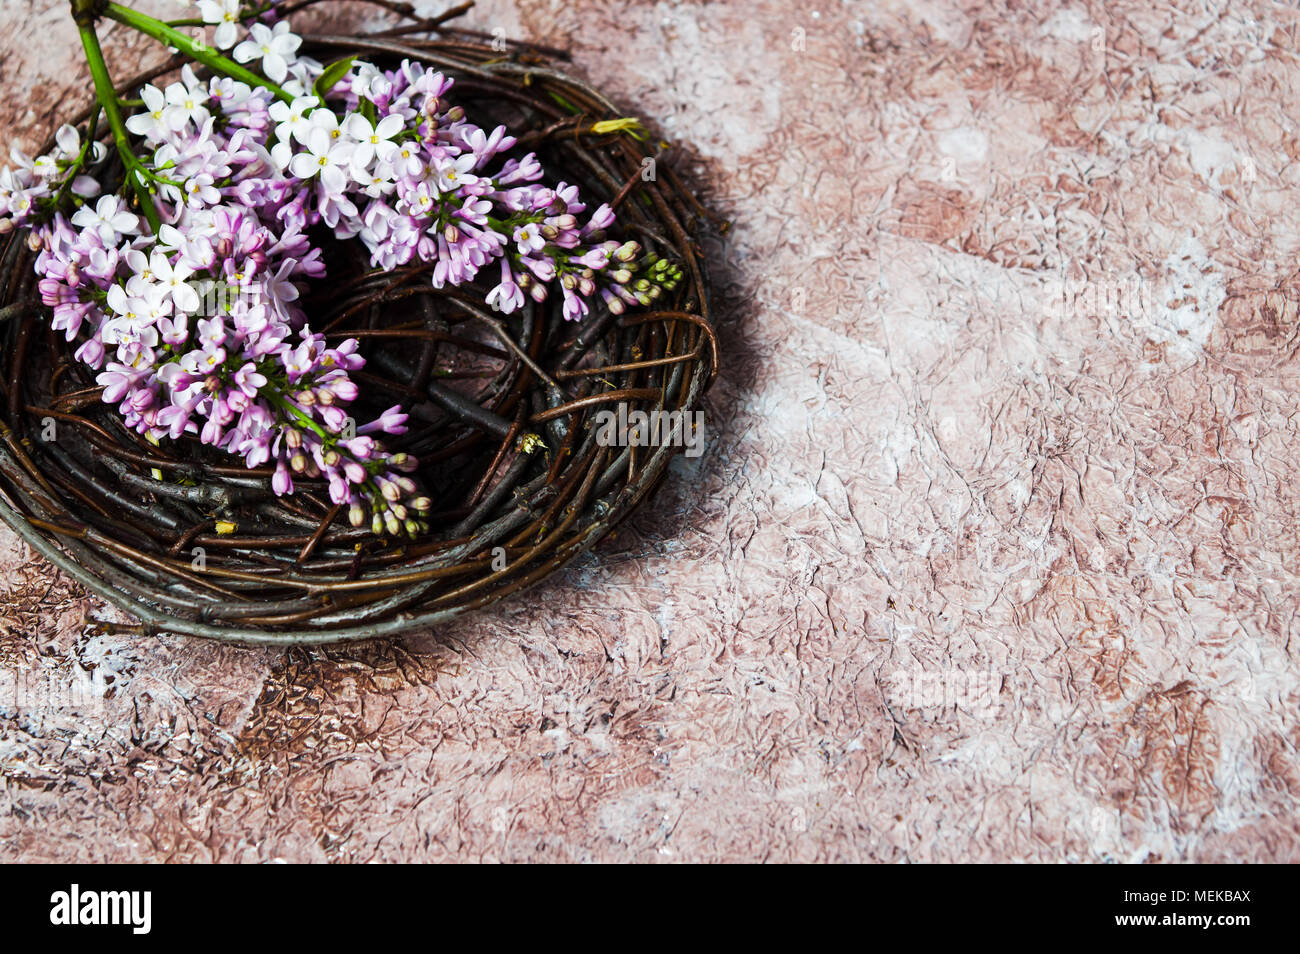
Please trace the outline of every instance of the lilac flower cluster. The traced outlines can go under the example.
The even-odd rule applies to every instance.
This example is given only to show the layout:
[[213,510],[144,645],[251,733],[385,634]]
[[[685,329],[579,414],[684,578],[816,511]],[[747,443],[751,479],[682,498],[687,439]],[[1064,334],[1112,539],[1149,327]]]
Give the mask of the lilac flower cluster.
[[437,287],[470,283],[489,265],[499,269],[499,281],[485,299],[494,309],[508,314],[524,306],[528,296],[540,303],[556,285],[563,296],[563,316],[576,321],[589,314],[588,299],[597,292],[616,309],[637,301],[626,285],[632,272],[617,266],[640,256],[638,244],[602,240],[615,215],[603,204],[581,222],[586,209],[576,187],[562,182],[552,189],[539,181],[544,173],[535,154],[495,161],[517,142],[502,125],[488,132],[467,120],[463,109],[447,102],[452,80],[407,61],[396,71],[380,71],[364,63],[355,67],[327,94],[324,108],[314,96],[272,105],[277,142],[270,155],[278,168],[311,185],[320,215],[341,236],[357,236],[371,252],[373,266],[387,271],[414,261],[434,263],[432,282]]
[[79,172],[87,162],[96,163],[102,161],[108,150],[100,142],[84,146],[76,129],[65,124],[56,134],[56,150],[33,160],[16,147],[11,148],[11,166],[0,169],[0,234],[6,234],[39,218],[69,193],[82,199],[93,198],[100,194],[102,188],[95,179]]
[[419,515],[431,507],[407,474],[415,461],[382,451],[372,434],[402,434],[407,416],[396,406],[374,421],[357,428],[344,409],[359,393],[348,373],[363,365],[354,339],[332,347],[304,323],[293,278],[322,275],[318,252],[308,249],[301,230],[289,224],[277,235],[248,207],[223,205],[189,214],[186,229],[165,225],[157,237],[141,235],[140,221],[115,195],[79,210],[69,223],[60,213],[33,231],[42,300],[53,309],[52,327],[74,340],[88,321],[94,329],[77,350],[77,358],[100,371],[104,401],[117,404],[126,424],[155,440],[195,433],[203,443],[239,454],[250,468],[273,464],[272,488],[279,494],[292,493],[295,475],[327,479],[332,501],[349,507],[352,522],[359,525],[369,516],[376,532],[419,531]]
[[198,13],[216,28],[212,41],[239,63],[260,67],[266,83],[243,82],[237,69],[201,80],[188,66],[170,86],[145,86],[117,144],[129,133],[138,140],[122,158],[153,200],[153,227],[117,194],[104,195],[86,170],[104,158],[104,148],[65,126],[53,153],[33,160],[15,152],[13,168],[0,171],[0,231],[29,228],[43,302],[53,309],[53,328],[80,342],[76,357],[98,371],[105,401],[117,405],[127,425],[155,441],[189,434],[243,458],[249,468],[271,465],[275,493],[292,493],[295,475],[326,479],[333,502],[347,507],[354,526],[369,521],[376,533],[420,532],[431,503],[409,477],[415,460],[385,451],[372,435],[404,433],[406,416],[398,407],[359,427],[345,410],[359,395],[349,373],[364,365],[354,339],[332,346],[310,329],[298,302],[301,283],[325,276],[321,253],[307,233],[322,222],[339,239],[359,239],[381,271],[416,262],[430,264],[435,287],[473,282],[483,269],[498,280],[485,302],[506,315],[559,289],[565,318],[582,319],[596,295],[616,314],[632,304],[647,304],[680,276],[662,260],[638,278],[639,246],[604,239],[615,216],[606,204],[589,214],[573,185],[546,186],[537,156],[503,157],[516,143],[503,126],[484,131],[447,99],[451,80],[412,61],[387,71],[359,61],[332,70],[298,52],[301,41],[284,22],[271,23],[274,3],[200,0]]

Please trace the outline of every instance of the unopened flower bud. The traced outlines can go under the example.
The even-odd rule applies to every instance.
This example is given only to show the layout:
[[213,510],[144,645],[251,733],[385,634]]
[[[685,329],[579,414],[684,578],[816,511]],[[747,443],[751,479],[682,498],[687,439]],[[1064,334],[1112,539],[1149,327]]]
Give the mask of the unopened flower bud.
[[620,246],[613,254],[613,257],[619,261],[625,263],[633,261],[640,253],[641,249],[639,244],[634,241],[629,241]]
[[619,284],[626,284],[632,280],[633,276],[632,272],[628,269],[624,268],[620,268],[610,273],[610,278],[615,282]]
[[349,521],[352,527],[361,527],[365,520],[365,510],[358,504],[353,504],[349,510]]
[[286,430],[284,437],[286,445],[292,450],[296,450],[302,446],[303,439],[300,431],[291,428]]
[[458,227],[453,223],[448,223],[444,231],[444,237],[448,244],[457,244],[461,239],[461,233]]
[[289,463],[292,470],[296,473],[301,473],[305,471],[308,462],[306,457],[300,453],[295,453],[290,459]]
[[558,230],[573,230],[577,225],[577,220],[572,214],[566,213],[556,217],[553,224]]
[[35,232],[30,232],[27,237],[27,244],[29,249],[34,252],[39,252],[43,247],[44,242],[42,236]]
[[430,498],[422,496],[414,499],[410,501],[411,508],[420,513],[428,513],[432,508],[433,504]]
[[378,536],[382,535],[384,528],[384,522],[381,516],[377,513],[372,516],[371,528],[374,535]]
[[400,534],[402,529],[401,525],[398,520],[391,511],[384,512],[384,522],[390,534],[395,536]]
[[449,122],[454,123],[462,121],[465,117],[465,110],[458,105],[451,108],[446,111],[446,117]]
[[312,407],[316,402],[316,395],[310,390],[305,389],[294,395],[294,399],[301,407]]

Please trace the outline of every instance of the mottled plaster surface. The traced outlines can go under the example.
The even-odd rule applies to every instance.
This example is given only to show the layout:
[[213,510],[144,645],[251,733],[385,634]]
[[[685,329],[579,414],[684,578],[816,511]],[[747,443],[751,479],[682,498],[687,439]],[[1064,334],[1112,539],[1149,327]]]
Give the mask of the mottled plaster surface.
[[[573,3],[491,0],[467,18],[477,28],[572,48],[575,68],[696,152],[683,167],[733,226],[715,246],[726,366],[710,399],[709,455],[679,464],[656,501],[590,558],[526,597],[431,633],[324,652],[253,651],[188,640],[95,635],[87,622],[113,616],[0,528],[0,669],[24,704],[0,703],[0,859],[62,860],[1300,860],[1298,557],[1300,398],[1297,389],[1300,63],[1296,12],[1268,2],[915,2]],[[87,85],[62,0],[4,0],[0,10],[0,131],[30,149]],[[110,31],[117,56],[151,63],[157,52]],[[77,709],[65,703],[82,667],[97,676]]]

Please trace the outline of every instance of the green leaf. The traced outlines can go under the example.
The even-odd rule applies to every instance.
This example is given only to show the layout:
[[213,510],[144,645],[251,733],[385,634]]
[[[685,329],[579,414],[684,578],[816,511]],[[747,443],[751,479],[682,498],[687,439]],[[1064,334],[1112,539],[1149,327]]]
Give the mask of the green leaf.
[[357,57],[354,55],[330,64],[314,84],[313,91],[317,98],[323,103],[326,95],[350,70]]
[[579,114],[581,111],[562,96],[554,91],[548,90],[548,94],[561,106],[573,114]]

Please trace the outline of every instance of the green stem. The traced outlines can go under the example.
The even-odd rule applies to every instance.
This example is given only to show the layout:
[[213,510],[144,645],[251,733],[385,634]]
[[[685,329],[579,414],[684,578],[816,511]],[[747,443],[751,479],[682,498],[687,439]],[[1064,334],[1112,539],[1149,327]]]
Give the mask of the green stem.
[[313,431],[327,446],[331,446],[337,436],[325,430],[309,415],[302,411],[298,407],[272,388],[268,388],[260,394],[279,409],[282,413],[297,423],[299,427]]
[[109,2],[102,6],[102,15],[138,31],[180,51],[187,56],[221,74],[252,86],[266,88],[279,99],[287,103],[292,103],[294,97],[282,88],[202,43],[162,21],[116,3]]
[[[99,103],[109,124],[115,144],[124,164],[126,177],[139,200],[141,210],[156,235],[161,227],[161,219],[149,188],[139,175],[145,170],[134,152],[120,112],[116,90],[110,77],[91,17],[78,15],[77,23]],[[93,136],[93,127],[89,134]]]
[[79,154],[67,170],[65,181],[56,195],[53,204],[57,208],[67,194],[76,178],[85,168],[87,159],[96,141],[95,136],[102,110],[97,101],[88,124],[87,135]]

